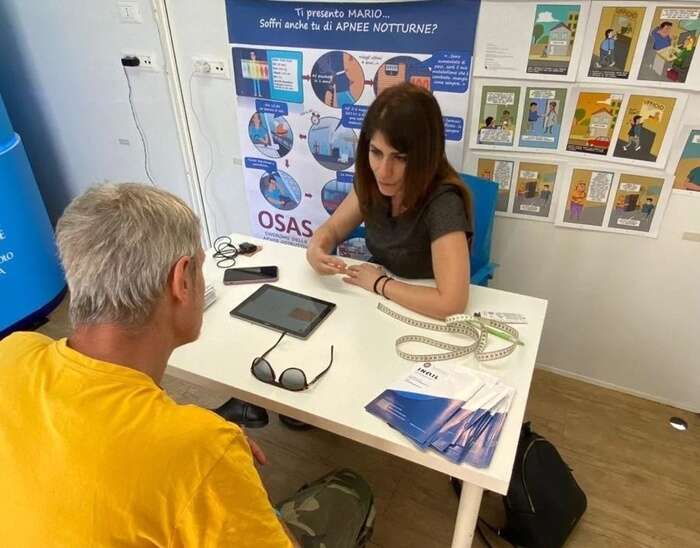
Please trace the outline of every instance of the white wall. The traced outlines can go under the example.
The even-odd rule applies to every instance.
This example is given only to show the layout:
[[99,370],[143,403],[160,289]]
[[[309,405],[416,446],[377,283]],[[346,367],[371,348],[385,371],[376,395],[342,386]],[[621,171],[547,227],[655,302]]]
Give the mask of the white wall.
[[[225,79],[193,75],[193,58],[221,59],[230,70],[231,62],[231,49],[228,44],[225,4],[225,0],[203,0],[196,2],[188,0],[167,0],[168,15],[172,26],[174,46],[182,82],[182,89],[191,131],[193,147],[196,153],[198,173],[207,210],[212,238],[233,232],[250,233],[247,200],[243,180],[233,81],[230,76]],[[211,143],[214,151],[213,165],[207,140]],[[211,166],[211,173],[206,177]]]
[[682,240],[683,232],[700,232],[700,196],[684,196],[673,193],[658,239],[558,228],[546,223],[500,218],[496,222],[492,254],[500,266],[491,286],[549,299],[549,306],[538,361],[543,367],[695,411],[700,409],[700,243]]
[[[155,54],[156,64],[163,66],[159,36],[149,1],[141,2],[142,24],[124,24],[119,22],[117,0],[86,1],[82,0],[3,0],[0,4],[0,21],[4,22],[0,36],[0,92],[3,96],[15,129],[22,137],[51,218],[55,221],[69,201],[93,183],[108,181],[130,181],[147,182],[141,145],[128,102],[128,89],[120,61],[123,50]],[[192,204],[191,193],[185,173],[164,71],[150,72],[131,70],[135,105],[150,146],[150,170],[157,184],[173,192]],[[129,140],[129,145],[119,144],[119,139]]]
[[[680,239],[684,232],[700,232],[700,196],[673,195],[658,239],[563,229],[546,223],[497,218],[492,255],[500,265],[492,286],[549,299],[550,305],[539,357],[540,365],[696,411],[700,410],[700,288],[700,244]],[[142,156],[126,99],[126,87],[118,60],[124,48],[161,52],[148,0],[140,0],[145,22],[141,25],[125,25],[117,23],[116,0],[102,2],[5,0],[0,6],[0,18],[10,22],[11,34],[0,36],[0,87],[17,127],[27,141],[34,167],[54,218],[68,200],[96,179],[143,179]],[[224,0],[166,0],[200,178],[209,170],[210,156],[204,133],[214,146],[213,169],[204,187],[212,233],[250,232],[245,190],[242,181],[233,81],[194,76],[190,98],[189,83],[194,56],[220,58],[230,65]],[[189,193],[163,73],[140,74],[135,88],[144,126],[151,139],[153,172],[165,186],[186,198]],[[687,109],[691,116],[700,116],[700,100],[696,94]],[[119,137],[130,139],[131,147],[116,144]],[[201,132],[192,113],[192,103],[197,110]]]

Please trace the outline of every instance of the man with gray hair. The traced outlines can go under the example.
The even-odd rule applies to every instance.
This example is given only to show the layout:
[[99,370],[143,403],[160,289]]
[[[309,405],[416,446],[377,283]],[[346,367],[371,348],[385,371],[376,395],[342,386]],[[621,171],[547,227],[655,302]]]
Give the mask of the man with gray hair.
[[[265,455],[238,427],[206,409],[174,403],[159,386],[172,350],[198,338],[202,322],[204,293],[203,260],[198,219],[183,201],[162,190],[137,184],[109,184],[92,188],[69,205],[57,226],[58,245],[71,294],[70,313],[74,331],[68,338],[57,341],[36,333],[14,333],[0,342],[0,528],[6,546],[187,546],[286,547],[298,545],[270,503],[252,459],[264,463]],[[294,498],[285,518],[299,516]]]

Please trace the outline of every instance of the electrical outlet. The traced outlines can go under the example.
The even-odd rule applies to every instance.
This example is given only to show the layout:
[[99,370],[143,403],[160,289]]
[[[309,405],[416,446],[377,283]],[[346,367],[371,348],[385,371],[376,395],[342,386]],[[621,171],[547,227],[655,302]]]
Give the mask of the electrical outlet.
[[193,58],[193,68],[195,73],[202,76],[208,76],[222,78],[228,78],[226,67],[224,61],[205,58]]
[[130,0],[120,0],[118,3],[119,14],[121,23],[142,23],[142,18],[138,1]]
[[155,70],[156,68],[154,62],[153,56],[146,54],[140,54],[138,56],[140,60],[140,67],[147,69],[151,69]]
[[123,52],[122,57],[128,56],[137,57],[139,60],[139,65],[132,68],[139,70],[139,69],[144,70],[158,71],[159,69],[156,63],[156,59],[154,55],[150,54],[130,52]]

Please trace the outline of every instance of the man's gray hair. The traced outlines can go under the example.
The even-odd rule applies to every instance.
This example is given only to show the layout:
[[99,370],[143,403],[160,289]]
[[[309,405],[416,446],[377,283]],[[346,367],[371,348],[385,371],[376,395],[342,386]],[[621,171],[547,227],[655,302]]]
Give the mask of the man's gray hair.
[[194,257],[201,246],[199,220],[185,202],[164,190],[133,183],[118,184],[106,184],[93,187],[71,202],[58,222],[56,237],[71,296],[70,317],[74,326],[103,323],[113,323],[134,327],[142,326],[149,318],[157,301],[164,293],[172,266],[182,256]]

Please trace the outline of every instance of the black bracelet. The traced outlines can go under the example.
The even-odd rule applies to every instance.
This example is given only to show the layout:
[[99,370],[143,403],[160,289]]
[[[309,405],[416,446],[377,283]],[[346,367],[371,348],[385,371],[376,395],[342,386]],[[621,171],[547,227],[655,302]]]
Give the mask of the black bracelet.
[[385,278],[389,278],[388,277],[387,275],[381,275],[376,279],[374,283],[373,290],[374,293],[379,295],[379,293],[377,290],[377,286],[379,282],[380,281]]
[[387,280],[384,283],[381,289],[381,293],[382,297],[387,298],[385,299],[391,300],[390,298],[385,295],[385,288],[389,281],[393,281],[393,278],[387,276]]

